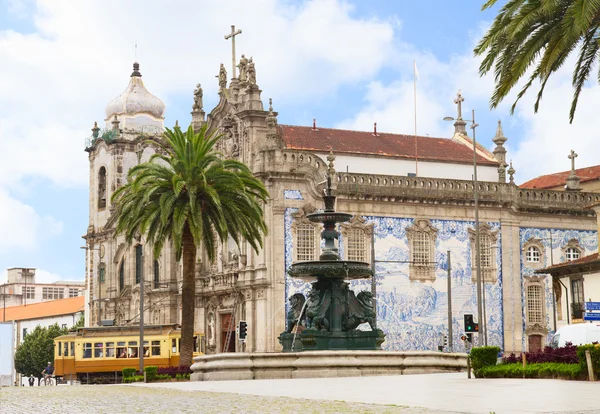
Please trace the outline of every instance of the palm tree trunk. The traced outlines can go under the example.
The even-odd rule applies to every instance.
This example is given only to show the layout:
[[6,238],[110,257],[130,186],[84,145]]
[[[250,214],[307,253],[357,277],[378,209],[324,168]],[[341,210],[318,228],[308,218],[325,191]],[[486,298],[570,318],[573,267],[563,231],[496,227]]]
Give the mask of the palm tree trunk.
[[181,335],[180,350],[180,364],[190,366],[192,365],[193,342],[194,328],[195,300],[195,274],[196,248],[191,231],[187,225],[184,229],[182,241],[183,248],[183,252],[182,256],[183,260],[182,297]]

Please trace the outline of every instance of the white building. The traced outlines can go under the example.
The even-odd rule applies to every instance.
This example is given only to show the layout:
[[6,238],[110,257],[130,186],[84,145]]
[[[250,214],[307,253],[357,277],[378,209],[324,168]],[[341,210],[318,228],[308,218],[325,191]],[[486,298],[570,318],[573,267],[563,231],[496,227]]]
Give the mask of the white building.
[[47,284],[43,283],[36,283],[35,272],[36,268],[11,268],[7,270],[7,283],[0,285],[0,306],[5,307],[10,307],[60,299],[83,296],[85,288],[84,281],[61,281]]

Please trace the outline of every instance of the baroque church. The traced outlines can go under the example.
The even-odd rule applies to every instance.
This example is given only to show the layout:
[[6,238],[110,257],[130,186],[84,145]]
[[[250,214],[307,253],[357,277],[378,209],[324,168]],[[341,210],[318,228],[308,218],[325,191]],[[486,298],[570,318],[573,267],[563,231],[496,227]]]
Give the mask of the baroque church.
[[[218,260],[211,264],[202,249],[198,251],[195,317],[196,331],[206,334],[203,348],[207,353],[280,351],[279,334],[285,330],[288,297],[308,291],[307,283],[289,278],[286,271],[293,262],[318,259],[321,229],[305,217],[323,206],[322,197],[328,161],[333,161],[337,171],[333,178],[338,210],[353,214],[353,218],[340,226],[339,252],[344,259],[373,262],[376,270],[375,281],[353,282],[355,291],[373,289],[376,293],[377,326],[385,332],[384,350],[435,350],[448,332],[448,309],[451,304],[454,351],[463,351],[467,345],[460,339],[465,315],[477,315],[473,163],[473,145],[460,111],[464,99],[459,92],[455,101],[458,111],[453,137],[436,138],[369,131],[351,131],[309,126],[279,125],[271,100],[265,110],[253,60],[242,57],[230,81],[222,64],[218,75],[220,102],[207,115],[203,107],[201,86],[195,88],[191,122],[196,131],[204,124],[223,135],[217,147],[223,156],[243,160],[266,185],[271,197],[264,209],[269,232],[258,255],[248,245],[225,242],[218,247]],[[598,245],[595,212],[587,207],[600,201],[600,193],[519,188],[514,181],[515,168],[506,164],[505,138],[499,121],[492,153],[482,146],[476,146],[483,318],[479,323],[487,344],[500,346],[505,352],[538,349],[548,343],[550,334],[569,320],[568,290],[546,275],[535,274],[535,270],[597,252]],[[86,145],[90,165],[89,224],[86,235],[89,296],[87,322],[92,326],[109,319],[116,325],[139,324],[140,284],[144,286],[144,321],[148,324],[181,323],[181,263],[176,261],[173,249],[167,245],[156,261],[143,237],[131,246],[115,233],[116,215],[110,196],[126,181],[129,168],[147,161],[155,149],[150,141],[160,140],[164,125],[165,104],[145,88],[139,64],[135,63],[126,90],[107,105],[103,129],[95,123]],[[248,334],[244,343],[235,339],[235,328],[240,319],[248,323]],[[451,302],[448,293],[448,276],[451,283]]]

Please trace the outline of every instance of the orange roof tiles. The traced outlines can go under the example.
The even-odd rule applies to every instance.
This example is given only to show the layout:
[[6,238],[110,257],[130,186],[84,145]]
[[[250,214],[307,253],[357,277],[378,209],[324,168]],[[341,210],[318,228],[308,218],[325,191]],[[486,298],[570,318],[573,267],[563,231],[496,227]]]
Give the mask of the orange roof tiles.
[[536,270],[535,273],[552,273],[559,270],[566,269],[572,266],[575,267],[587,264],[598,264],[600,269],[600,253],[593,253],[595,254],[588,255],[575,260],[565,262],[557,264],[547,267],[543,269]]
[[[545,189],[560,186],[564,186],[570,173],[570,169],[569,171],[565,171],[541,176],[528,181],[520,185],[521,188],[530,188]],[[576,175],[580,178],[580,182],[583,182],[596,180],[600,180],[600,165],[593,166],[584,168],[576,169]]]
[[[415,159],[415,136],[398,134],[382,133],[378,132],[376,136],[371,132],[321,128],[314,129],[306,126],[279,125],[280,133],[288,149],[328,152],[331,150],[335,153],[366,154],[381,156],[397,157]],[[418,159],[444,162],[473,163],[473,151],[465,145],[447,138],[436,138],[417,136]],[[477,162],[482,165],[498,166],[497,162],[487,159],[478,154]]]
[[26,305],[8,307],[4,310],[0,311],[0,322],[5,321],[11,321],[26,320],[47,317],[73,314],[80,311],[83,311],[85,302],[84,296],[79,296],[77,297],[34,303]]

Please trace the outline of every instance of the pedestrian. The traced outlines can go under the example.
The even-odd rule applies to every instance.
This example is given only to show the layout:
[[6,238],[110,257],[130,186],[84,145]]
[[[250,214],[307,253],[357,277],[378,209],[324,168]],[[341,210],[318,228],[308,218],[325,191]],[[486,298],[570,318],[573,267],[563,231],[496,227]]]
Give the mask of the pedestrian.
[[34,381],[35,381],[33,376],[34,375],[30,376],[28,382],[29,382],[29,386],[33,386],[34,385]]

